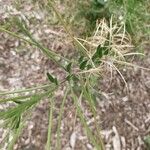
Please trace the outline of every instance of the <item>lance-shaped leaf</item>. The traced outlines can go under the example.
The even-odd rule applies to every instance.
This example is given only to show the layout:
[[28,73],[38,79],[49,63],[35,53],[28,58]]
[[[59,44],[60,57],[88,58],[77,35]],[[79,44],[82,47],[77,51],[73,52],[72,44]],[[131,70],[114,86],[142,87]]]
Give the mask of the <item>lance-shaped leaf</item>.
[[88,60],[83,60],[85,61],[81,62],[80,67],[81,70],[84,70],[87,64]]
[[66,67],[66,71],[69,73],[71,73],[72,62],[70,62]]
[[47,73],[47,76],[50,81],[55,84],[58,85],[58,81],[57,78],[53,77],[50,73]]

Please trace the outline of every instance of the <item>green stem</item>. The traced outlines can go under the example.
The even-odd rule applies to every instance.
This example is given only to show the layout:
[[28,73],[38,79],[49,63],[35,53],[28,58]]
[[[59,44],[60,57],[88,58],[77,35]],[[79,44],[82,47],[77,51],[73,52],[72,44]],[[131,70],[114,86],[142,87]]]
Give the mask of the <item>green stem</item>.
[[[5,103],[10,101],[13,102],[17,103],[18,101],[18,103],[21,102],[26,102],[24,101],[30,98],[30,97],[37,96],[44,96],[50,92],[48,90],[47,92],[43,92],[39,94],[34,94],[36,93],[23,96],[20,96],[3,99],[0,99],[0,103]],[[21,101],[20,102],[20,100],[21,100]]]
[[60,133],[61,121],[64,110],[64,105],[66,101],[66,98],[68,93],[68,89],[66,89],[66,92],[65,92],[63,100],[61,106],[59,116],[57,130],[57,138],[56,143],[57,141],[56,145],[56,149],[59,150],[61,150],[61,145],[60,141],[61,143],[60,138]]
[[96,109],[94,105],[95,105],[93,101],[91,93],[86,91],[86,86],[89,90],[89,85],[88,81],[89,83],[89,79],[88,77],[84,86],[82,86],[82,88],[84,91],[85,98],[88,100],[90,108],[93,114],[94,118],[95,127],[97,131],[98,143],[100,143],[101,147],[102,150],[104,150],[104,146],[102,138],[100,133],[101,129],[98,124],[96,117]]
[[7,33],[12,36],[22,40],[25,42],[26,42],[32,45],[35,45],[35,43],[31,41],[24,38],[23,37],[16,34],[15,33],[8,30],[4,28],[0,27],[0,31],[6,32]]
[[10,142],[9,144],[8,142],[8,146],[7,150],[13,150],[15,144],[17,140],[22,132],[24,127],[27,120],[31,115],[33,108],[28,112],[28,113],[26,117],[25,118],[22,123],[16,131],[13,136],[13,138]]
[[21,100],[26,99],[34,95],[27,95],[25,96],[21,96],[15,97],[4,99],[0,99],[0,103],[5,103],[9,101],[15,102]]
[[71,94],[73,99],[76,107],[77,108],[77,112],[81,122],[84,126],[86,130],[87,134],[87,135],[90,139],[92,143],[93,143],[97,150],[104,150],[100,147],[102,146],[97,143],[95,138],[91,130],[88,126],[83,113],[78,103],[78,99],[73,90],[70,84]]
[[24,121],[17,130],[15,134],[13,135],[13,139],[12,140],[9,144],[7,150],[13,150],[13,148],[15,144],[16,141],[20,135],[24,127],[25,121]]
[[0,94],[1,95],[5,95],[9,94],[22,93],[29,92],[35,90],[42,89],[46,89],[52,86],[49,84],[48,85],[44,85],[40,86],[27,89],[21,90],[11,91],[7,92],[9,91],[5,91],[1,93]]
[[8,30],[4,28],[0,27],[0,31],[6,32],[6,33],[10,34],[10,35],[22,40],[28,43],[37,47],[46,55],[59,66],[63,68],[64,69],[66,69],[62,66],[61,62],[60,64],[58,59],[57,61],[57,57],[59,60],[59,58],[64,60],[68,62],[69,62],[71,61],[66,58],[60,55],[59,55],[53,51],[46,48],[33,38],[29,31],[25,28],[23,28],[23,30],[30,39],[31,40],[28,40],[24,38],[23,37],[16,34],[15,33]]
[[51,102],[49,114],[49,119],[48,130],[47,139],[46,150],[51,150],[51,135],[52,127],[53,115],[54,103],[54,99],[52,98],[50,102]]

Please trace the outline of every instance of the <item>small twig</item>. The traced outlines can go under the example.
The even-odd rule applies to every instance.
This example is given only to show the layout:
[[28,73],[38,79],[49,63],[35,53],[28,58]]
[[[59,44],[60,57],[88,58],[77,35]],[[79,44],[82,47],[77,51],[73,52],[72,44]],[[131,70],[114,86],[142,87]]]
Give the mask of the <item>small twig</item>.
[[133,124],[129,121],[130,120],[125,119],[125,122],[129,125],[134,129],[137,131],[139,131],[139,129]]

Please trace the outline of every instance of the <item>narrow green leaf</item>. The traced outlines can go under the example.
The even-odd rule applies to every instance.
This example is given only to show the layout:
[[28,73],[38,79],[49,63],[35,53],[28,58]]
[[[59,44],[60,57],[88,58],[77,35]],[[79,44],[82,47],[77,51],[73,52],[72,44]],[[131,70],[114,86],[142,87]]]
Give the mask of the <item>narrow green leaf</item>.
[[[103,48],[104,54],[104,55],[108,55],[109,51],[109,41],[106,41]],[[108,38],[109,38],[109,37],[108,36]]]
[[52,95],[52,98],[50,100],[49,113],[48,117],[49,117],[48,121],[49,121],[48,127],[47,140],[46,145],[46,149],[44,150],[51,150],[51,142],[52,134],[50,133],[52,133],[53,119],[54,108],[55,104],[54,98]]
[[95,53],[92,58],[93,61],[98,58],[102,58],[103,54],[103,49],[100,44],[97,48],[96,52]]
[[56,148],[57,150],[61,150],[61,138],[60,134],[61,130],[60,130],[62,118],[64,111],[65,106],[64,108],[65,104],[65,103],[67,99],[67,95],[69,91],[69,89],[67,88],[64,95],[60,109],[59,118],[58,119],[57,132]]
[[[101,147],[102,146],[98,144],[96,140],[96,138],[93,134],[91,130],[87,124],[84,114],[81,108],[80,107],[79,103],[78,102],[78,98],[75,94],[72,88],[71,87],[70,85],[71,94],[72,98],[77,109],[77,112],[81,122],[83,125],[87,133],[87,135],[93,143],[96,148],[96,149],[101,150],[102,150]],[[82,93],[81,94],[82,96]]]
[[[24,90],[20,89],[22,90],[11,91],[7,91],[0,93],[0,97],[2,95],[14,94],[17,93],[21,93],[30,92],[34,90],[43,89],[47,89],[48,87],[48,90],[51,86],[49,84],[47,85],[43,85],[36,87],[29,88],[27,89],[22,89]],[[28,96],[30,95],[21,97],[20,96],[15,98],[14,96],[14,98],[10,98],[6,99],[6,101],[12,101],[16,99],[24,99],[31,96],[32,95]],[[2,100],[0,98],[0,103],[3,102],[5,102],[5,100]]]
[[92,58],[93,62],[97,63],[98,64],[102,63],[101,62],[100,60],[103,56],[104,55],[108,55],[109,51],[109,49],[107,47],[107,42],[105,47],[104,45],[103,47],[100,45],[98,46],[96,51]]
[[13,23],[14,21],[15,23],[25,36],[28,36],[29,38],[33,38],[32,37],[27,26],[26,22],[24,20],[20,20],[18,17],[14,17],[13,19]]
[[19,116],[17,120],[16,129],[18,129],[20,125],[21,120],[21,116]]
[[108,55],[109,51],[107,47],[104,51],[104,55]]
[[55,83],[56,82],[54,77],[49,73],[47,73],[47,76],[49,80],[53,83]]
[[67,81],[70,81],[72,77],[73,76],[69,74],[66,78]]
[[79,81],[79,79],[76,75],[72,75],[72,80],[75,82]]
[[84,57],[85,56],[80,56],[79,60],[77,61],[80,63],[83,61]]
[[21,119],[17,117],[20,117],[26,112],[29,110],[36,104],[40,101],[42,97],[48,95],[44,93],[43,95],[35,95],[30,98],[30,100],[24,101],[24,102],[20,104],[15,106],[15,107],[7,109],[8,110],[2,111],[0,113],[0,119],[3,120],[4,120],[6,126],[5,127],[13,129],[16,129],[19,124],[20,120]]
[[54,82],[57,86],[58,85],[58,81],[56,77],[55,79]]
[[83,61],[80,65],[80,69],[83,70],[84,70],[87,64],[88,60]]
[[18,129],[20,125],[21,120],[21,116],[19,115],[14,117],[13,122],[12,130]]
[[51,82],[56,84],[57,85],[58,85],[58,81],[56,77],[55,79],[51,74],[47,73],[47,76],[48,78]]
[[22,104],[24,102],[19,100],[14,100],[13,102],[17,104]]
[[22,121],[19,126],[16,130],[17,131],[13,132],[12,138],[13,137],[12,139],[8,144],[7,148],[5,149],[9,150],[13,150],[15,144],[17,140],[21,134],[23,130],[23,129],[26,124],[27,119],[31,116],[31,111],[32,113],[31,109],[30,112],[29,110],[27,116],[25,116],[25,117]]
[[70,73],[71,72],[72,62],[71,61],[68,65],[67,64],[66,71]]
[[92,68],[92,65],[88,64],[87,67],[88,70]]

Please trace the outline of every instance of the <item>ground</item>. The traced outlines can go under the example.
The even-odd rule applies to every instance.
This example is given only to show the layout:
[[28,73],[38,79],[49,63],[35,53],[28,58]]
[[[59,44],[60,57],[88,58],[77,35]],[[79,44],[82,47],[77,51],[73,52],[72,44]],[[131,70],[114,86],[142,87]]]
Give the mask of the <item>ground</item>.
[[[99,84],[101,96],[97,104],[97,119],[101,127],[101,131],[99,131],[102,135],[106,149],[109,150],[142,150],[146,149],[144,142],[144,138],[150,134],[150,72],[145,69],[141,69],[137,67],[130,67],[132,68],[124,67],[121,71],[128,85],[128,90],[125,86],[119,75],[115,72],[111,82],[109,76],[104,77]],[[64,73],[60,70],[37,49],[30,46],[21,45],[21,41],[1,32],[0,35],[0,91],[31,87],[37,85],[47,83],[46,73],[49,72],[54,73],[61,79]],[[65,40],[66,35],[61,26],[57,25],[53,26],[48,25],[43,21],[44,14],[32,6],[20,8],[20,11],[13,10],[14,6],[14,3],[10,1],[0,1],[0,21],[4,21],[11,16],[7,15],[11,12],[11,15],[20,15],[20,12],[26,16],[35,18],[38,22],[35,26],[31,26],[34,35],[38,38],[48,47],[66,55],[71,52],[72,46],[68,41],[62,40],[62,36]],[[47,136],[48,116],[49,105],[48,104],[48,100],[43,100],[36,108],[32,114],[31,118],[28,121],[27,126],[24,130],[22,135],[19,139],[14,149],[19,150],[43,150],[45,146]],[[76,114],[76,110],[70,98],[67,103],[66,102],[61,128],[62,136],[62,150],[94,150],[93,146],[87,138],[81,124],[77,118],[76,123],[74,120]],[[58,115],[60,106],[64,92],[64,88],[58,89],[54,116],[53,121],[53,125],[52,146],[55,150],[56,131]],[[147,44],[144,49],[145,57],[134,57],[133,63],[148,69],[150,65],[150,48]],[[85,111],[85,115],[89,126],[95,131],[93,117],[90,113]],[[0,133],[4,133],[2,129],[0,129]]]

